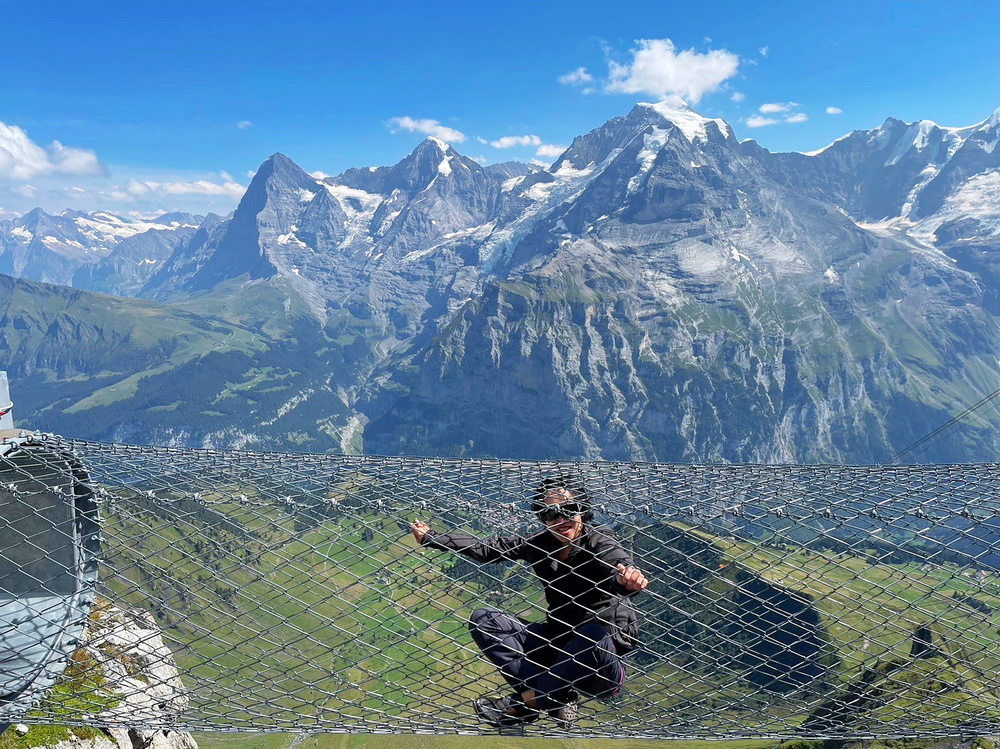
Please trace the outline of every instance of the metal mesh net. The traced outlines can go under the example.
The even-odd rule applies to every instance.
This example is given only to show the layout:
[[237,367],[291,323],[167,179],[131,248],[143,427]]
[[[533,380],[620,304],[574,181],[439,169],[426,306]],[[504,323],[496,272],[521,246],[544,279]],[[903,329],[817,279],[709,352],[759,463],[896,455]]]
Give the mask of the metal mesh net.
[[[668,738],[952,736],[1000,731],[1000,618],[1000,465],[877,466],[774,466],[540,462],[283,454],[125,446],[44,438],[44,454],[72,454],[84,466],[102,515],[100,574],[91,632],[52,693],[21,720],[73,723],[121,721],[153,729],[477,733],[497,730],[481,722],[471,706],[475,697],[511,691],[473,639],[468,622],[474,610],[489,606],[525,621],[545,622],[546,602],[530,566],[510,563],[480,565],[458,554],[417,546],[408,528],[417,517],[437,531],[463,531],[478,537],[538,533],[540,526],[529,505],[532,493],[546,477],[571,474],[591,492],[596,524],[611,530],[651,582],[633,601],[639,615],[639,646],[623,660],[627,678],[618,695],[580,696],[579,716],[570,727],[543,717],[516,729],[531,735]],[[114,656],[132,691],[167,694],[147,710],[121,709],[123,688],[96,668]],[[29,490],[27,479],[1,465],[11,502]],[[6,554],[19,527],[5,522],[0,557]],[[52,460],[51,471],[65,471],[65,461]],[[109,625],[100,611],[117,611]]]

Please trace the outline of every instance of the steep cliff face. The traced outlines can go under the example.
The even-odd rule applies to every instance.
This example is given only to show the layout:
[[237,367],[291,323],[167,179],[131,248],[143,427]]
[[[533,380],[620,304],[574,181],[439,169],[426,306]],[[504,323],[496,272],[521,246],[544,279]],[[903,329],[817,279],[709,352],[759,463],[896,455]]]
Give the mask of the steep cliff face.
[[[868,231],[832,206],[806,196],[768,175],[760,155],[737,143],[719,123],[656,107],[637,107],[632,114],[577,140],[555,166],[549,180],[529,177],[513,190],[545,204],[534,213],[521,211],[524,226],[518,240],[481,251],[505,279],[485,282],[482,293],[457,312],[426,347],[388,362],[385,378],[402,386],[388,396],[372,387],[366,442],[375,452],[435,449],[510,457],[592,457],[668,460],[805,461],[879,461],[947,419],[955,403],[973,403],[999,379],[992,355],[1000,341],[983,280],[895,235]],[[974,424],[951,444],[937,446],[936,459],[986,458],[996,447],[996,433],[986,425]]]
[[[577,456],[650,460],[823,461],[884,459],[890,449],[947,419],[950,398],[975,398],[963,377],[977,371],[988,377],[989,367],[971,343],[962,343],[962,330],[989,329],[980,309],[926,309],[918,327],[901,315],[873,320],[858,312],[844,295],[838,321],[811,298],[780,297],[775,284],[764,294],[718,298],[709,313],[692,304],[672,310],[657,305],[656,291],[628,279],[588,276],[581,270],[556,283],[508,283],[488,288],[482,297],[467,306],[433,344],[402,367],[394,361],[392,381],[401,384],[406,394],[391,400],[379,390],[366,409],[375,416],[364,434],[372,452],[423,451],[422,444],[455,453],[533,458]],[[994,437],[986,430],[969,432],[939,455],[988,454]],[[772,322],[784,309],[796,312],[776,329]],[[949,381],[949,394],[933,392],[931,384]],[[929,352],[954,350],[950,364]],[[626,294],[614,293],[615,287],[632,289]]]

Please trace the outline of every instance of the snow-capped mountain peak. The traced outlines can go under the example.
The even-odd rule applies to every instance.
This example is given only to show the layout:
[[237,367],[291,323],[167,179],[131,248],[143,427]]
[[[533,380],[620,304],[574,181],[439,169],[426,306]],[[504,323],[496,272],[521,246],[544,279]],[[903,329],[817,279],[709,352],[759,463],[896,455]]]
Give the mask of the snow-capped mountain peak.
[[433,136],[428,136],[424,142],[429,144],[436,145],[444,154],[451,148],[450,144],[438,138]]
[[733,132],[729,125],[722,118],[707,118],[697,113],[681,100],[674,98],[654,103],[638,103],[636,108],[642,108],[656,113],[660,117],[676,126],[691,144],[697,141],[708,141],[708,123],[714,123],[725,138],[735,137]]
[[[307,360],[275,338],[271,362],[306,374],[294,388],[316,396],[301,412],[305,429],[363,421],[365,451],[392,452],[427,445],[455,451],[545,457],[568,454],[621,459],[870,460],[892,453],[954,402],[967,401],[998,372],[1000,296],[1000,149],[994,149],[1000,113],[970,129],[890,120],[876,130],[854,132],[812,158],[737,143],[726,123],[703,117],[677,101],[642,104],[578,137],[547,172],[515,164],[482,166],[435,137],[426,139],[395,165],[310,176],[278,153],[261,166],[232,217],[174,233],[167,227],[189,223],[182,215],[160,217],[157,230],[116,241],[112,255],[94,258],[79,221],[93,233],[124,231],[131,223],[104,213],[55,219],[40,214],[0,223],[0,271],[52,281],[72,275],[73,286],[162,300],[184,300],[239,314],[264,300],[249,320],[295,318],[291,336]],[[261,368],[247,353],[220,354],[226,383]],[[976,438],[989,456],[1000,438],[996,429]]]
[[440,153],[440,160],[437,166],[437,173],[443,176],[447,176],[453,173],[451,163],[453,156],[458,155],[451,145],[444,141],[430,135],[421,145],[426,152],[426,148],[436,148]]

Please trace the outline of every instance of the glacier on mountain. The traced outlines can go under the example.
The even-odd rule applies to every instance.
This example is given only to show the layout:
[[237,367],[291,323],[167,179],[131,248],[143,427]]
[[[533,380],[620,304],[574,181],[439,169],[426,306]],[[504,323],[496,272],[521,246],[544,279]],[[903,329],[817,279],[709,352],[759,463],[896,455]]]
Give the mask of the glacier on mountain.
[[[284,354],[293,372],[312,371],[309,356],[334,356],[337,380],[297,379],[252,430],[163,423],[163,410],[135,416],[148,432],[221,445],[229,434],[264,445],[292,439],[396,453],[687,460],[878,460],[1000,383],[1000,246],[1000,152],[996,151],[998,115],[965,129],[887,119],[878,129],[854,132],[811,154],[772,154],[752,141],[739,142],[727,124],[674,103],[640,105],[579,137],[546,169],[512,163],[484,166],[437,139],[426,139],[396,165],[310,175],[279,153],[262,163],[233,216],[134,222],[97,215],[60,219],[40,215],[0,223],[0,271],[203,309],[235,325],[247,317],[301,354]],[[977,423],[938,456],[986,456],[1000,444],[996,428]],[[81,231],[96,222],[123,237],[103,245]]]

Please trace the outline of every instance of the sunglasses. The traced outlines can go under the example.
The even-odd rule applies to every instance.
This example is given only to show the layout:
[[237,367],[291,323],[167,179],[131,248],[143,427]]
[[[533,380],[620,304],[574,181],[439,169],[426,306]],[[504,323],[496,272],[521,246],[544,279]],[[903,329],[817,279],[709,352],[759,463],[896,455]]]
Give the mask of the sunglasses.
[[568,520],[577,516],[583,514],[584,510],[577,502],[568,502],[557,505],[548,505],[537,511],[537,517],[541,522],[546,523]]

